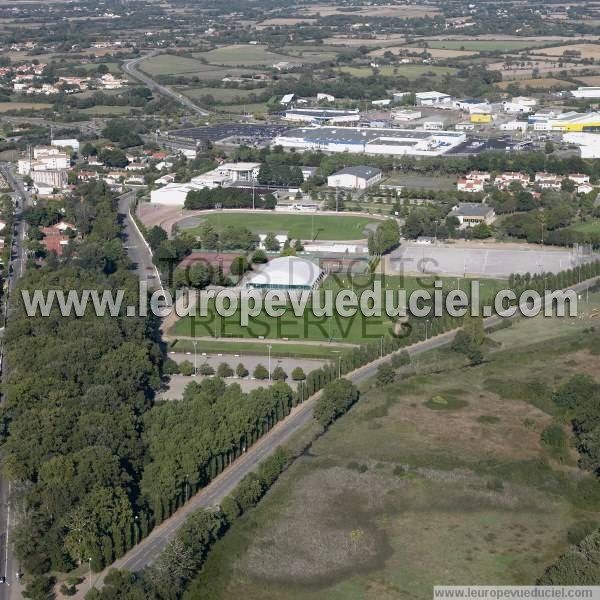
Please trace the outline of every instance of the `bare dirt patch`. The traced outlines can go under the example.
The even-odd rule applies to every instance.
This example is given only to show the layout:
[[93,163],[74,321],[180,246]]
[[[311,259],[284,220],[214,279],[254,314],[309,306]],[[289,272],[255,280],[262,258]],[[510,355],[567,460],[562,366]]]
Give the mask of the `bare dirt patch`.
[[559,57],[564,55],[565,52],[579,52],[581,58],[591,58],[593,59],[600,58],[600,44],[574,44],[572,45],[565,45],[549,47],[530,51],[534,54],[541,54],[549,56],[555,56]]

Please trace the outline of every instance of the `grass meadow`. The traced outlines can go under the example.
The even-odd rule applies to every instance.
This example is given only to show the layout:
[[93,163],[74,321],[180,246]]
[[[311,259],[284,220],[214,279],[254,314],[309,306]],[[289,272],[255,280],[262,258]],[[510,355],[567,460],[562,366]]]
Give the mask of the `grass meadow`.
[[[581,474],[574,449],[560,464],[540,440],[540,433],[552,420],[549,398],[553,386],[582,370],[600,379],[600,335],[589,328],[600,308],[598,294],[594,294],[578,319],[525,318],[491,336],[497,343],[481,366],[469,367],[448,348],[425,353],[399,373],[399,382],[383,387],[365,382],[359,403],[306,449],[255,509],[244,515],[215,547],[204,568],[187,593],[186,599],[309,600],[363,600],[430,599],[434,584],[530,585],[568,545],[567,532],[578,521],[600,518],[600,514],[585,512],[575,506],[574,485]],[[440,411],[439,397],[453,400]]]

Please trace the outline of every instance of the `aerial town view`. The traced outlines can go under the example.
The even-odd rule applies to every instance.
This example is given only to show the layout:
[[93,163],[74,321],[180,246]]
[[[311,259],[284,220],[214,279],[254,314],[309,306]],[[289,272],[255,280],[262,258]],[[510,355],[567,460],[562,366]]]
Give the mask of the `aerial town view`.
[[600,600],[600,3],[595,1],[453,0],[0,0],[0,600],[424,600],[553,598]]

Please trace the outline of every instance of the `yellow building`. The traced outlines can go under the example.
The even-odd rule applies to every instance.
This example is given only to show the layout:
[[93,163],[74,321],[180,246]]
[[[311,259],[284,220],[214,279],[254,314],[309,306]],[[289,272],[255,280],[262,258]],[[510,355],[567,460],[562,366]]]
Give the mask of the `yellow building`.
[[488,114],[471,114],[470,117],[470,122],[473,123],[491,123],[492,121],[492,115]]
[[600,114],[595,112],[589,113],[577,113],[573,111],[556,116],[556,118],[551,120],[551,129],[566,132],[573,132],[596,131],[600,128]]

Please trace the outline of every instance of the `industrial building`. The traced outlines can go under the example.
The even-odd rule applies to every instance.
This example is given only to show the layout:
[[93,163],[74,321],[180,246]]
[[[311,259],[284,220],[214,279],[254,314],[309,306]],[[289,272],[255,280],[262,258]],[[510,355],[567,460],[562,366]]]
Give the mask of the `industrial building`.
[[451,96],[448,94],[442,93],[435,91],[428,92],[419,92],[415,94],[416,104],[420,106],[431,106],[440,103],[444,102],[448,102],[451,100]]
[[570,92],[573,97],[578,98],[593,98],[595,99],[600,98],[600,87],[579,87],[575,90],[571,90]]
[[357,123],[360,119],[360,113],[358,109],[337,110],[335,109],[308,108],[296,109],[296,108],[285,111],[283,118],[287,121],[299,123],[306,123],[315,125],[332,124],[348,124]]
[[592,133],[574,132],[570,132],[563,135],[563,141],[567,143],[579,146],[581,158],[600,158],[600,135]]
[[366,166],[351,166],[343,169],[329,176],[327,180],[328,187],[339,187],[349,189],[364,189],[377,183],[382,177],[382,171],[378,168]]
[[455,131],[430,131],[387,128],[325,127],[319,128],[303,128],[293,129],[277,136],[272,143],[287,148],[295,148],[301,150],[317,150],[336,153],[340,152],[359,153],[379,155],[409,155],[438,156],[445,153],[466,141],[466,136],[463,132]]
[[277,289],[288,290],[311,290],[316,288],[326,275],[315,263],[305,259],[293,256],[275,258],[268,262],[261,270],[254,273],[247,278],[245,284],[246,288],[272,290]]
[[557,114],[551,112],[543,114],[537,113],[528,118],[529,122],[533,124],[534,130],[539,131],[587,132],[591,132],[600,131],[600,113],[596,112],[585,113],[581,113],[574,111]]

